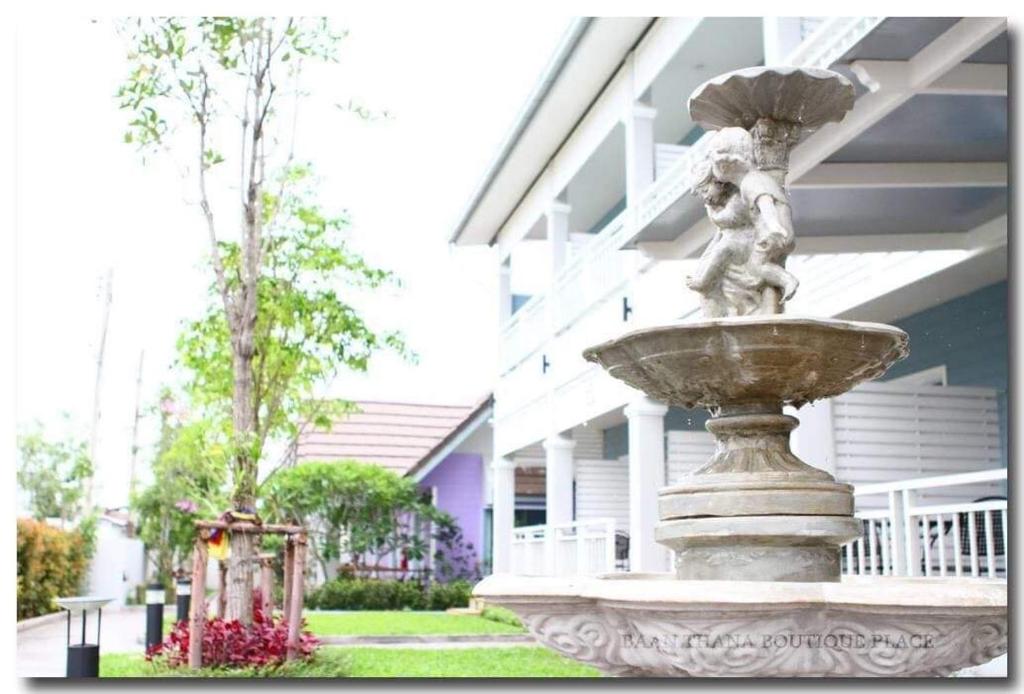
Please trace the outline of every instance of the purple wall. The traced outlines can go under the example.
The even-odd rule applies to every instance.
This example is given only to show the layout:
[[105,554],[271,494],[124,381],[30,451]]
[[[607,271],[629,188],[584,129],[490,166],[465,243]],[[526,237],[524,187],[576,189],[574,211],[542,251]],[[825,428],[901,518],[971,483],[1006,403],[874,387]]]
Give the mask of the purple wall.
[[455,519],[461,529],[465,543],[472,544],[478,562],[482,559],[483,549],[483,468],[482,457],[478,454],[452,453],[419,482],[419,488],[428,490],[432,487],[437,487],[437,506]]

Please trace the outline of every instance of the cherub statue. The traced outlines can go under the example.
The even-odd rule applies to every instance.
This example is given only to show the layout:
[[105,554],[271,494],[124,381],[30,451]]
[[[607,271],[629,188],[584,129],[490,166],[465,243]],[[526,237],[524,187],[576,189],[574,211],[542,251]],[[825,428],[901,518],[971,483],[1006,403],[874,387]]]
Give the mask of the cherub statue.
[[759,170],[755,164],[753,138],[749,132],[739,127],[728,127],[715,134],[706,161],[700,162],[693,191],[704,200],[707,214],[718,230],[701,257],[696,273],[687,279],[687,286],[702,294],[704,312],[707,317],[781,312],[780,304],[791,298],[797,289],[798,280],[784,268],[785,259],[793,249],[795,240],[788,197],[782,185],[770,174]]

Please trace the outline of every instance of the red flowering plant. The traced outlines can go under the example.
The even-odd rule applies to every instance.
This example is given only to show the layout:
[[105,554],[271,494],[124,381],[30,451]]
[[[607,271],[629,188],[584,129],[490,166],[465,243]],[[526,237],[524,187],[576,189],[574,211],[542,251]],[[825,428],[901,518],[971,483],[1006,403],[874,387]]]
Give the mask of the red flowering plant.
[[[247,628],[238,620],[227,621],[217,617],[207,619],[203,632],[202,661],[204,666],[225,668],[264,667],[275,667],[285,662],[288,646],[288,624],[283,618],[275,620],[272,614],[267,614],[262,611],[260,590],[253,590],[253,624]],[[149,649],[146,655],[147,660],[161,662],[171,667],[187,666],[189,650],[189,624],[186,619],[176,623],[164,642]],[[300,632],[297,655],[301,659],[309,659],[321,642],[310,632],[304,629]]]

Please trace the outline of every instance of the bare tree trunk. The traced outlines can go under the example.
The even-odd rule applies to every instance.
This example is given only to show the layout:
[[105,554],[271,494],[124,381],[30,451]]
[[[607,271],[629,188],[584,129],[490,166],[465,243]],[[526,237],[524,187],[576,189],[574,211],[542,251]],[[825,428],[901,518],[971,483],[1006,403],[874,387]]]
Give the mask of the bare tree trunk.
[[138,430],[141,417],[141,393],[144,357],[144,349],[140,354],[136,384],[134,420],[132,429],[131,450],[129,481],[129,498],[134,496],[136,484],[137,461],[139,448],[138,443]]
[[[235,481],[233,502],[235,509],[255,512],[255,504],[258,458],[255,450],[256,430],[255,412],[253,406],[253,377],[252,373],[253,345],[253,331],[255,320],[255,304],[250,313],[247,309],[241,317],[239,335],[235,342],[234,375],[233,425],[235,437]],[[252,595],[253,591],[252,564],[254,557],[254,539],[249,533],[231,533],[229,538],[230,544],[230,555],[228,563],[228,585],[227,620],[237,620],[248,626],[252,621]]]
[[226,613],[225,618],[230,621],[237,620],[246,625],[252,624],[253,571],[254,549],[254,538],[252,534],[243,532],[232,532],[230,538],[230,555],[227,562]]
[[112,282],[113,268],[108,270],[105,282],[104,308],[100,338],[97,355],[97,364],[94,388],[94,400],[90,435],[89,456],[93,469],[92,473],[86,481],[84,512],[89,513],[93,507],[94,481],[97,470],[96,452],[98,444],[100,415],[101,416],[100,402],[103,367],[112,299]]

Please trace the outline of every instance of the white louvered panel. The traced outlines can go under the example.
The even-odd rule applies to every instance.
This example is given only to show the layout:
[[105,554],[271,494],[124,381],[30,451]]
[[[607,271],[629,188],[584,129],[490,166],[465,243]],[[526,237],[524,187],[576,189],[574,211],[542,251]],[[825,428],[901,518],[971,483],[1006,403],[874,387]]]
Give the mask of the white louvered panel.
[[583,459],[589,460],[594,459],[601,459],[603,456],[603,437],[602,430],[597,427],[587,426],[580,426],[573,429],[572,434],[572,438],[575,443],[573,451],[573,456],[577,461]]
[[673,485],[684,475],[692,472],[709,460],[715,449],[714,439],[711,434],[705,431],[668,431],[667,436],[666,477],[666,485]]
[[576,504],[576,520],[590,520],[600,518],[614,518],[618,529],[628,528],[629,519],[628,492],[628,463],[619,460],[583,459],[577,458],[575,462]]
[[664,143],[659,143],[655,145],[655,179],[661,178],[684,153],[691,148],[687,145],[676,145]]
[[[856,485],[872,484],[990,469],[1001,465],[998,407],[995,390],[970,387],[869,383],[835,399],[833,413],[837,476],[841,481]],[[917,504],[944,504],[968,502],[981,497],[1005,494],[1005,485],[994,483],[919,490]],[[884,495],[870,495],[858,499],[858,511],[886,507]]]

